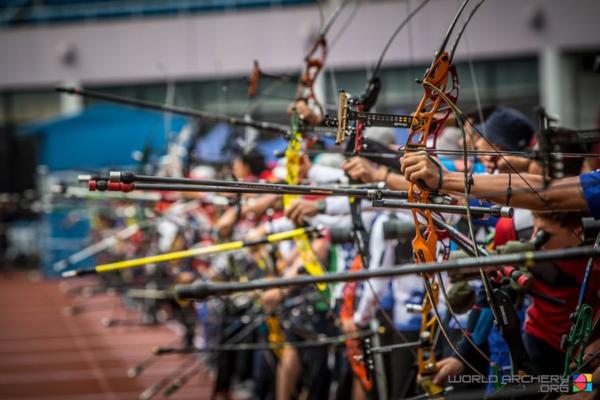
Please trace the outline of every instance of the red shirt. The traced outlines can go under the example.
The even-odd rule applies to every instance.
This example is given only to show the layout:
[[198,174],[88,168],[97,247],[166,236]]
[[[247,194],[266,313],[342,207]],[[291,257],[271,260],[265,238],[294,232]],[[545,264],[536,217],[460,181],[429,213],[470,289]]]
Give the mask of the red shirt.
[[[569,316],[576,309],[580,287],[559,287],[551,286],[538,279],[533,279],[532,289],[562,300],[566,301],[566,305],[558,305],[533,296],[533,305],[528,309],[525,327],[526,332],[546,342],[561,352],[560,344],[562,336],[569,333],[571,323]],[[574,260],[572,261],[559,261],[555,262],[556,267],[580,284],[584,276],[587,260]],[[586,292],[586,301],[594,305],[597,301],[600,270],[596,264],[591,273],[588,288]]]
[[517,234],[515,230],[512,218],[501,217],[497,222],[495,227],[494,242],[494,248],[505,244],[509,241],[517,240]]
[[[532,283],[532,289],[556,298],[566,300],[566,304],[561,306],[536,297],[532,297],[533,302],[527,313],[527,319],[525,325],[525,331],[539,339],[544,341],[561,351],[560,344],[562,336],[568,333],[571,327],[570,314],[574,311],[577,304],[579,293],[579,287],[557,287],[551,286],[538,279],[533,278]],[[517,234],[514,227],[513,220],[509,218],[500,218],[496,226],[494,242],[495,247],[502,245],[509,241],[517,239]],[[567,275],[580,284],[584,276],[587,260],[559,261],[555,265]],[[598,302],[600,285],[600,264],[596,263],[591,273],[586,299],[587,303],[593,305]]]

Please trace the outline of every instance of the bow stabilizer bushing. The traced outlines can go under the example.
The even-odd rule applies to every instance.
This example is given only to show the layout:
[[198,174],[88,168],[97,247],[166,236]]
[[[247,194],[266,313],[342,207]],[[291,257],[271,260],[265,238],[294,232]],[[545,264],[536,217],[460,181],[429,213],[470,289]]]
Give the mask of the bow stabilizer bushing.
[[88,187],[89,191],[104,191],[109,190],[108,186],[108,182],[105,180],[100,180],[90,179],[88,182]]
[[69,278],[96,274],[96,270],[94,268],[88,269],[90,268],[87,268],[83,269],[79,269],[67,271],[64,272],[60,275],[64,278]]
[[122,172],[121,173],[121,181],[122,183],[131,184],[136,180],[136,176],[134,172],[130,171],[124,171]]
[[175,288],[175,295],[178,300],[192,299],[199,300],[207,298],[218,293],[215,289],[214,285],[210,283],[203,281],[199,281],[192,284],[176,285]]
[[107,189],[105,190],[111,191],[126,192],[130,192],[134,190],[135,188],[134,184],[127,184],[119,182],[109,182],[103,181],[106,183]]
[[109,171],[109,182],[121,182],[121,172],[117,171]]
[[512,207],[504,206],[494,206],[490,207],[490,214],[491,216],[500,217],[512,218],[514,214],[514,210]]
[[118,182],[126,184],[131,184],[135,182],[136,178],[136,176],[134,172],[130,171],[110,171],[109,174],[109,180],[112,182]]

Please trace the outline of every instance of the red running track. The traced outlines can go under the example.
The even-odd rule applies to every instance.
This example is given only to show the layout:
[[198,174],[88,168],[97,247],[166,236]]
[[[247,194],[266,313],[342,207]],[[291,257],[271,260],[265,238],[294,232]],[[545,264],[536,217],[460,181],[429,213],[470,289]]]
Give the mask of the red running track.
[[[0,399],[53,400],[99,400],[136,399],[143,390],[176,369],[184,360],[179,356],[166,356],[150,366],[141,376],[133,379],[127,376],[127,369],[148,357],[152,348],[159,345],[170,346],[178,339],[173,331],[165,327],[140,327],[136,326],[107,328],[101,323],[102,318],[113,315],[123,317],[125,312],[120,308],[111,309],[120,302],[117,297],[104,295],[88,298],[72,296],[64,292],[64,285],[56,281],[45,281],[28,277],[24,274],[0,275]],[[211,380],[207,371],[203,370],[170,398],[175,399],[206,399],[210,397]],[[81,312],[71,316],[64,311],[74,305],[82,305]],[[164,398],[160,395],[154,398]]]

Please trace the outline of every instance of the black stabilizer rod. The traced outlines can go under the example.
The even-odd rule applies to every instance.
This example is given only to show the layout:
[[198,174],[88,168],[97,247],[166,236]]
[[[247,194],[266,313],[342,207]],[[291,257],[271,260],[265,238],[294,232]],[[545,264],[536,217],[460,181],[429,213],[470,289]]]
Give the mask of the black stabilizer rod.
[[260,130],[273,132],[279,134],[288,134],[290,128],[285,125],[275,123],[256,121],[248,121],[242,118],[220,115],[202,111],[182,107],[172,106],[168,106],[158,103],[140,100],[99,92],[86,90],[70,87],[56,87],[56,92],[82,96],[83,97],[106,101],[136,107],[171,113],[200,119],[206,122],[223,122],[235,126],[253,127]]
[[[409,194],[405,191],[398,191],[375,189],[344,188],[331,186],[294,185],[225,181],[207,181],[202,184],[175,183],[135,183],[113,182],[106,180],[92,180],[88,180],[88,187],[90,191],[107,191],[130,192],[135,190],[158,191],[199,192],[211,192],[262,194],[273,194],[280,195],[289,194],[335,196],[345,196],[368,199],[386,198],[397,199],[406,199]],[[220,182],[227,182],[227,185],[219,185]]]
[[538,262],[553,260],[565,260],[595,257],[600,256],[600,249],[592,246],[565,249],[549,250],[499,255],[477,258],[467,258],[451,260],[441,263],[430,263],[420,264],[412,263],[370,270],[364,270],[356,272],[344,272],[332,274],[326,274],[319,276],[303,276],[292,278],[270,279],[272,280],[261,279],[250,282],[218,283],[199,281],[189,285],[176,285],[175,290],[176,296],[181,299],[195,299],[200,300],[212,296],[229,294],[237,292],[286,287],[301,286],[319,283],[332,283],[424,273],[434,273],[458,269],[466,269],[471,268],[476,269],[501,265],[524,265],[531,268]]
[[[447,204],[417,203],[402,201],[391,199],[377,199],[373,201],[373,207],[407,209],[428,209],[432,211],[451,213],[466,214],[467,207],[463,206]],[[502,217],[512,218],[514,211],[513,207],[501,206],[484,207],[478,206],[471,206],[470,209],[472,216],[479,218],[487,216]]]

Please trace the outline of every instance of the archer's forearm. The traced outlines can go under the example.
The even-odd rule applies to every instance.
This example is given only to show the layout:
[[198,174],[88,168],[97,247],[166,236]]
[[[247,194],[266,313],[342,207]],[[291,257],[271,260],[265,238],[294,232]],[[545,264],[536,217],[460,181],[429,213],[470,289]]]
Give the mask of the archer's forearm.
[[389,173],[387,177],[385,182],[387,186],[390,190],[404,191],[408,190],[410,186],[410,182],[405,179],[403,175],[395,173]]
[[[587,210],[587,204],[582,194],[578,177],[570,177],[554,181],[548,188],[543,189],[543,177],[539,175],[525,174],[510,174],[500,174],[496,175],[473,175],[473,184],[470,195],[477,198],[491,201],[500,204],[507,204],[509,181],[511,189],[509,205],[516,207],[537,210]],[[464,194],[464,173],[456,172],[447,172],[444,176],[442,190],[456,194]]]
[[279,204],[278,199],[282,196],[274,194],[266,194],[253,198],[249,199],[247,203],[242,207],[241,212],[241,217],[245,217],[249,215],[257,216],[261,216],[265,213],[267,209]]

